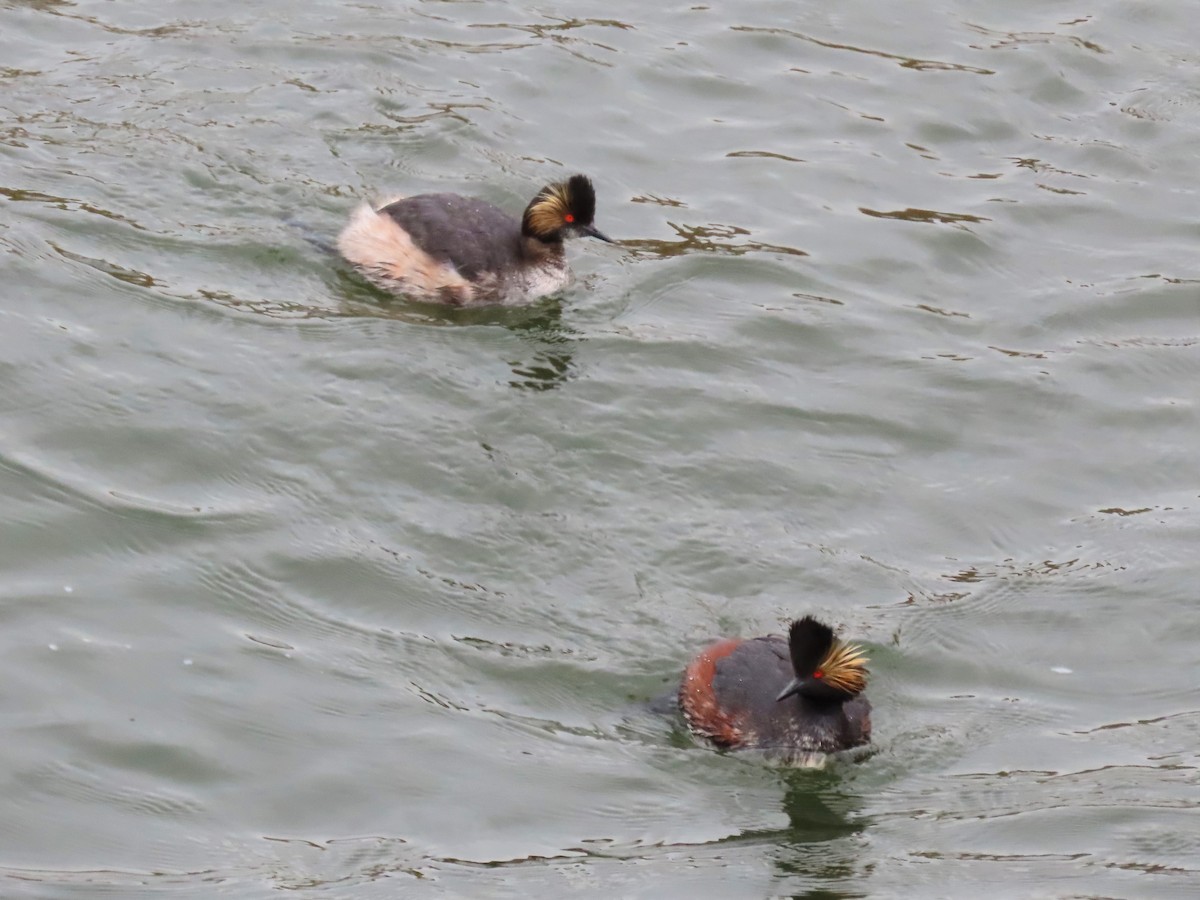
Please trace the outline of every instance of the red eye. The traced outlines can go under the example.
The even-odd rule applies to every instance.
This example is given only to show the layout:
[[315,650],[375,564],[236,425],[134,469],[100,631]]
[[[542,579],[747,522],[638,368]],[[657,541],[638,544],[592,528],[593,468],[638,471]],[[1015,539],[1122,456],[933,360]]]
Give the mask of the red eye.
[[575,219],[574,218],[573,214],[568,213],[563,217],[567,223],[573,223]]
[[824,672],[818,668],[813,674],[813,678],[824,678]]

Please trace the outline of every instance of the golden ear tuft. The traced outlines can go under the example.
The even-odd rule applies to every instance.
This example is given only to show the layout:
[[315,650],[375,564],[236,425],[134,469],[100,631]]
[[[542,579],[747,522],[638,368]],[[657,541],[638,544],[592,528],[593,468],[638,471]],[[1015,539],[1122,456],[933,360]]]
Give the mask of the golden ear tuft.
[[822,659],[818,667],[823,674],[822,681],[831,687],[849,694],[861,693],[867,685],[867,676],[869,672],[867,668],[868,659],[864,652],[858,645],[845,643],[839,640],[835,640],[829,650]]
[[554,183],[543,188],[526,209],[523,219],[523,231],[543,239],[549,239],[570,222],[568,216],[571,210],[571,198],[567,185],[563,183]]

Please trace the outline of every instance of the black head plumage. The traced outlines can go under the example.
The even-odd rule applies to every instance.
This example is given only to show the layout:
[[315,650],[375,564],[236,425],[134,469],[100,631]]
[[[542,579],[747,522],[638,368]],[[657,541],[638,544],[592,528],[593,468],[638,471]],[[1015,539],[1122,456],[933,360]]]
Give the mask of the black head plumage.
[[789,632],[789,650],[795,677],[778,696],[779,701],[796,694],[821,703],[842,703],[865,690],[867,678],[866,656],[857,645],[844,643],[836,638],[831,628],[810,616],[792,622]]

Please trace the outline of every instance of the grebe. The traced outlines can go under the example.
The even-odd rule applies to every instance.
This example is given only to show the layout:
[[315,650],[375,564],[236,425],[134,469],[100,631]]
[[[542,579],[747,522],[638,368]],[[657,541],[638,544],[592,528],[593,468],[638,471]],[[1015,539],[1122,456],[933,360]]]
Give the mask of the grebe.
[[387,291],[415,299],[459,305],[527,302],[563,289],[571,279],[562,244],[567,237],[588,236],[614,243],[594,227],[595,191],[589,178],[580,174],[543,187],[526,208],[520,221],[484,200],[448,193],[425,194],[391,201],[377,209],[367,203],[358,208],[338,238],[338,252],[369,280]]
[[688,664],[679,689],[679,704],[691,730],[723,748],[765,750],[767,755],[794,765],[821,765],[827,754],[863,745],[870,741],[870,703],[861,694],[867,683],[867,659],[860,647],[837,640],[831,628],[808,616],[793,622],[787,638],[772,635],[750,639],[726,639],[710,645]]

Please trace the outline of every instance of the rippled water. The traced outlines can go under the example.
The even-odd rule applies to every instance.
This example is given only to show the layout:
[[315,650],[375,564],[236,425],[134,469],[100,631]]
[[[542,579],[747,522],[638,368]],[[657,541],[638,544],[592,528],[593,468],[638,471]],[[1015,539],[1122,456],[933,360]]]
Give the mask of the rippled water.
[[[0,0],[0,725],[0,897],[277,896],[279,890],[334,897],[1193,897],[1200,889],[1197,620],[1200,470],[1199,57],[1189,4],[916,3],[518,4],[497,2],[200,4]],[[518,211],[542,183],[576,170],[597,181],[600,228],[622,243],[571,245],[578,283],[562,297],[525,310],[456,312],[387,300],[319,250],[362,196],[426,190],[468,191]],[[871,649],[877,746],[867,759],[821,772],[785,772],[701,747],[646,702],[670,689],[690,654],[716,634],[761,634],[806,611],[833,620]]]

